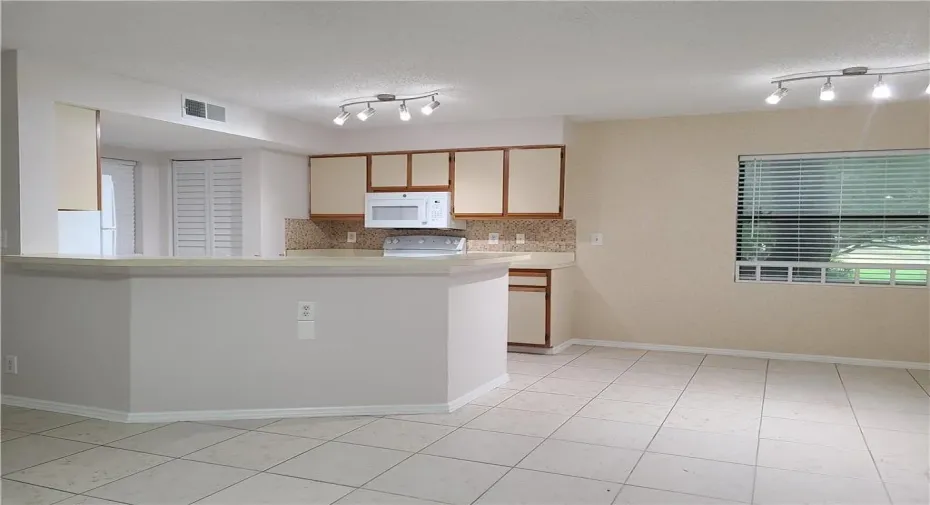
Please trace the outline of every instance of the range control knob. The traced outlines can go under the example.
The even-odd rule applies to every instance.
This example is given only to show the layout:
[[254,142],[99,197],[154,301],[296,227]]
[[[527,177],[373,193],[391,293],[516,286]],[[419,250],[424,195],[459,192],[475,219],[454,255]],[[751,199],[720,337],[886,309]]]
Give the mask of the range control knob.
[[446,239],[445,242],[446,245],[450,245],[452,243],[451,239]]
[[419,244],[423,244],[425,241],[424,239],[420,239],[418,242]]
[[396,244],[400,241],[396,238],[395,238],[390,241],[394,244]]

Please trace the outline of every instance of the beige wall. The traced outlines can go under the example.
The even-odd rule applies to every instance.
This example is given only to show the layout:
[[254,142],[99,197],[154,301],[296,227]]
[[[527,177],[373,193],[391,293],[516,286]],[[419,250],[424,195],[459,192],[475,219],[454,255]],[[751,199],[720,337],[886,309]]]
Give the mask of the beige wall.
[[[738,155],[747,154],[790,153],[930,147],[930,105],[925,100],[876,106],[840,107],[575,124],[567,134],[566,218],[577,219],[579,243],[576,253],[579,273],[575,312],[575,337],[650,343],[926,362],[930,361],[930,290],[913,288],[759,284],[733,282]],[[604,232],[604,246],[589,246],[589,233]]]

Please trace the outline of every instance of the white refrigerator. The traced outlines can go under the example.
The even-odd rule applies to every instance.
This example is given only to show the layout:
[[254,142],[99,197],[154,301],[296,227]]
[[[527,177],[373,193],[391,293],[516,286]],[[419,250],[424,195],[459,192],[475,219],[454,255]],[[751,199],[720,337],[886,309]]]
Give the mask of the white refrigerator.
[[85,256],[112,256],[116,254],[116,242],[117,232],[116,221],[115,192],[112,177],[104,174],[101,181],[101,195],[102,211],[58,211],[58,254]]

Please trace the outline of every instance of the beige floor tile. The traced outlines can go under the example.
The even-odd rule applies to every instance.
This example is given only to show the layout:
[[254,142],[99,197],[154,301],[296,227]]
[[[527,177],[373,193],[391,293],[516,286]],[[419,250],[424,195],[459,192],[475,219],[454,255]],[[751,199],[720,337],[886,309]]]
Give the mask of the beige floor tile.
[[874,428],[898,431],[902,431],[925,434],[930,433],[930,415],[918,414],[914,414],[906,412],[866,409],[856,409],[856,418],[860,426],[864,428]]
[[375,479],[364,487],[369,489],[458,505],[468,505],[479,497],[508,471],[507,467],[440,457],[417,454],[406,460]]
[[67,499],[57,503],[54,505],[122,505],[117,502],[89,496],[81,495],[75,495]]
[[647,351],[639,360],[643,362],[650,362],[671,364],[694,365],[700,365],[705,358],[704,354],[682,352],[666,351]]
[[886,482],[885,485],[888,492],[894,505],[927,505],[930,501],[930,482],[926,481],[915,481],[904,483]]
[[575,367],[570,364],[557,370],[546,378],[553,378],[574,380],[590,382],[610,383],[619,377],[623,372],[619,370],[610,370],[590,368]]
[[761,415],[763,403],[762,398],[741,396],[726,394],[710,393],[692,390],[690,388],[684,392],[676,404],[677,407],[733,412],[743,414],[749,414],[757,416]]
[[643,453],[641,451],[557,440],[546,440],[516,466],[520,468],[598,480],[621,483],[625,481]]
[[658,453],[706,459],[725,462],[751,465],[755,464],[756,452],[758,438],[754,436],[723,434],[663,427],[659,431],[649,446],[648,451]]
[[455,411],[450,413],[432,414],[400,415],[390,416],[390,418],[395,419],[458,427],[462,426],[487,411],[488,407],[472,405],[465,405]]
[[523,391],[500,403],[501,408],[567,415],[573,415],[581,409],[589,400],[588,398],[556,394],[540,393],[528,391]]
[[615,483],[597,481],[579,478],[520,469],[514,469],[508,473],[477,501],[474,505],[611,505],[621,486]]
[[608,370],[621,372],[630,368],[635,362],[634,360],[614,359],[591,357],[584,355],[569,363],[573,367]]
[[4,475],[77,453],[94,447],[93,445],[72,441],[52,438],[39,435],[30,435],[28,436],[5,442],[0,445],[0,463],[2,463],[2,471]]
[[805,421],[765,417],[762,421],[760,433],[760,438],[774,440],[826,446],[850,450],[865,450],[866,446],[859,428],[855,427]]
[[172,504],[190,504],[256,474],[254,472],[241,469],[183,460],[174,460],[87,492],[87,495],[135,505]]
[[249,432],[185,456],[184,459],[229,466],[259,471],[264,471],[325,442],[314,439],[261,432]]
[[83,421],[47,431],[43,433],[45,435],[99,445],[103,445],[164,426],[164,423],[126,423],[114,422],[96,419],[89,419]]
[[670,407],[639,403],[594,399],[578,412],[578,416],[583,417],[657,426],[661,425],[663,421],[670,411]]
[[671,407],[675,404],[682,391],[675,389],[646,387],[618,384],[612,384],[597,396],[598,398],[608,400],[623,401]]
[[718,355],[706,355],[706,357],[702,363],[702,367],[709,367],[748,370],[766,370],[768,362],[766,359]]
[[639,450],[645,450],[658,430],[658,426],[653,426],[591,418],[573,417],[550,436],[554,439]]
[[824,446],[762,439],[759,443],[758,465],[771,468],[868,480],[879,480],[879,476],[869,452],[864,450],[847,450]]
[[676,389],[683,390],[688,384],[691,379],[691,376],[677,376],[654,373],[627,371],[615,380],[613,384]]
[[29,433],[16,431],[9,429],[2,429],[0,432],[0,442],[4,442],[29,435]]
[[329,442],[323,445],[283,463],[268,471],[272,473],[356,487],[361,486],[412,455],[411,453],[388,449],[335,442]]
[[685,408],[676,406],[670,413],[664,424],[665,427],[724,434],[747,436],[753,437],[758,436],[760,419],[758,414],[731,412],[727,411]]
[[559,352],[558,355],[581,355],[600,347],[585,345],[573,344]]
[[535,363],[531,363],[516,361],[509,361],[507,364],[507,371],[511,374],[520,374],[543,377],[553,372],[562,365],[555,365]]
[[766,399],[763,405],[763,415],[767,417],[781,418],[853,426],[857,426],[857,422],[852,410],[849,405],[820,404]]
[[508,382],[501,386],[503,388],[517,390],[523,390],[544,377],[541,375],[532,375],[510,372]]
[[762,398],[767,386],[762,382],[745,381],[718,375],[714,376],[703,375],[700,377],[694,377],[686,388],[691,391],[709,393]]
[[331,440],[375,421],[379,417],[317,417],[315,418],[302,418],[286,419],[261,427],[259,431],[326,440]]
[[870,428],[862,428],[863,433],[882,479],[887,482],[897,482],[906,483],[914,481],[930,481],[930,436],[924,434],[885,430]]
[[679,492],[748,503],[752,499],[754,467],[750,466],[661,454],[656,454],[647,452],[639,462],[628,480],[629,484],[656,489]]
[[528,387],[526,391],[568,395],[588,398],[592,398],[598,395],[608,384],[604,382],[597,382],[576,380],[557,378],[549,376]]
[[7,475],[11,479],[36,485],[79,494],[166,462],[171,458],[105,447],[97,447],[86,451]]
[[362,489],[358,489],[336,502],[336,505],[443,505],[438,502],[424,500],[398,495],[373,491]]
[[556,355],[536,354],[524,353],[508,353],[508,362],[518,361],[519,362],[532,363],[561,366],[577,358],[577,355],[564,355],[562,354]]
[[452,432],[456,428],[438,425],[389,419],[380,419],[374,422],[338,438],[338,441],[410,452],[416,452],[426,447],[437,440]]
[[759,467],[757,471],[753,503],[759,505],[781,505],[802,503],[832,505],[876,505],[887,504],[888,500],[881,483],[877,481],[864,480],[814,474]]
[[779,360],[773,359],[769,361],[768,372],[785,373],[796,375],[823,375],[833,377],[838,377],[836,366],[831,363],[826,363],[802,361]]
[[487,463],[508,466],[514,466],[542,442],[542,438],[463,428],[454,432],[424,449],[421,453],[425,454]]
[[112,447],[144,452],[172,457],[180,457],[244,433],[245,431],[190,422],[178,422],[109,444]]
[[616,348],[604,347],[596,347],[585,354],[586,357],[612,359],[635,360],[639,359],[647,352],[643,350]]
[[778,400],[809,403],[843,405],[850,404],[845,391],[841,386],[822,386],[800,382],[796,384],[782,384],[767,382],[765,389],[765,400]]
[[520,391],[502,388],[497,388],[470,402],[470,404],[474,405],[490,407],[494,407],[498,405],[503,401],[511,397]]
[[4,479],[0,485],[3,489],[0,493],[0,501],[5,505],[50,505],[72,496],[70,493],[60,491]]
[[697,370],[697,365],[676,364],[672,363],[652,362],[648,362],[640,360],[634,364],[629,369],[630,372],[641,373],[650,373],[666,375],[670,375],[678,377],[692,377]]
[[88,418],[79,416],[68,414],[37,410],[19,409],[13,409],[2,414],[2,428],[23,432],[34,433],[38,433],[85,420]]
[[921,415],[930,415],[930,396],[924,395],[867,394],[860,394],[849,392],[849,400],[854,410],[856,411],[864,409],[881,410],[916,414]]
[[720,368],[705,366],[700,366],[695,375],[695,379],[709,379],[714,378],[723,379],[727,379],[738,382],[755,382],[762,383],[766,382],[766,371],[763,369],[756,369],[748,370],[744,369]]
[[497,407],[480,416],[466,425],[467,428],[538,437],[548,437],[570,418],[566,415],[507,409]]
[[270,419],[245,419],[221,420],[197,421],[201,423],[237,429],[248,430],[255,430],[280,420],[276,418],[272,418]]
[[685,494],[626,485],[621,490],[613,505],[732,505],[739,502],[726,501],[713,498]]
[[271,474],[259,474],[229,487],[198,502],[198,505],[299,505],[328,505],[351,492],[352,488],[325,483]]

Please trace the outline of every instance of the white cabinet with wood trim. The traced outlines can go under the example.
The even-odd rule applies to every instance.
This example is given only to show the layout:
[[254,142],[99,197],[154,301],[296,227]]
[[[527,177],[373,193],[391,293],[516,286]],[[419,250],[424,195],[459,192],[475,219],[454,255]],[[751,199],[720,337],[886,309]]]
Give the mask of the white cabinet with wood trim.
[[370,185],[373,191],[381,188],[385,188],[393,190],[402,191],[408,186],[408,173],[407,166],[408,162],[406,154],[392,154],[388,155],[375,155],[371,156],[371,178]]
[[504,183],[504,150],[490,150],[488,151],[470,151],[456,152],[454,156],[454,213],[458,216],[474,215],[479,216],[502,216],[504,211],[503,191]]
[[58,210],[70,210],[93,211],[100,210],[100,169],[99,146],[99,113],[95,110],[55,103],[54,108],[55,130],[55,142],[54,149],[57,178],[58,196],[57,200]]
[[512,346],[543,348],[551,348],[571,339],[571,303],[573,290],[571,279],[571,267],[560,269],[511,269],[509,279],[509,301],[508,344]]
[[360,217],[364,216],[365,198],[367,187],[367,156],[344,156],[340,157],[313,157],[310,161],[310,218],[339,218]]
[[415,153],[411,155],[411,179],[410,184],[411,188],[429,188],[433,189],[448,188],[450,181],[450,161],[451,153],[447,152],[437,152],[435,153]]
[[562,210],[563,160],[563,148],[558,147],[550,148],[514,148],[509,150],[507,215],[552,215],[558,218]]

